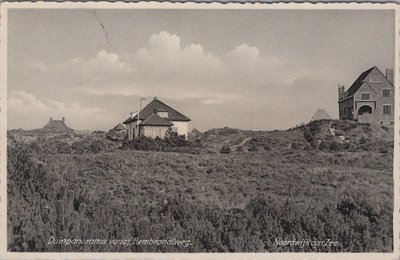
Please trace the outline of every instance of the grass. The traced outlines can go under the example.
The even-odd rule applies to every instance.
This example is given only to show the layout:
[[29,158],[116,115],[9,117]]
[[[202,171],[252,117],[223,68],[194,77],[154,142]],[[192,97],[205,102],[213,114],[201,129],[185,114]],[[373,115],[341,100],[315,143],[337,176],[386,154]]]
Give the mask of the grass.
[[[225,154],[217,152],[209,153],[208,148],[218,151],[223,144],[229,143],[233,145],[241,142],[232,139],[238,137],[236,130],[223,129],[201,138],[202,149],[198,154],[114,149],[78,154],[37,152],[35,145],[9,147],[8,190],[8,231],[9,251],[91,251],[232,252],[326,251],[343,252],[387,252],[393,250],[392,239],[393,186],[392,149],[388,148],[386,152],[362,150],[354,152],[346,150],[321,150],[316,147],[304,149],[306,145],[300,130],[258,133],[246,132],[239,135],[240,139],[252,137],[245,145],[246,149]],[[168,238],[189,239],[193,242],[189,248],[160,246],[71,246],[65,247],[46,244],[50,236],[73,238],[126,238],[135,237],[159,239]],[[332,248],[315,248],[277,247],[273,245],[274,238],[287,239],[307,239],[322,240],[327,238],[339,241],[340,246]],[[225,135],[219,147],[215,142],[219,132],[233,132],[231,139]],[[302,144],[297,146],[288,146],[288,142]]]

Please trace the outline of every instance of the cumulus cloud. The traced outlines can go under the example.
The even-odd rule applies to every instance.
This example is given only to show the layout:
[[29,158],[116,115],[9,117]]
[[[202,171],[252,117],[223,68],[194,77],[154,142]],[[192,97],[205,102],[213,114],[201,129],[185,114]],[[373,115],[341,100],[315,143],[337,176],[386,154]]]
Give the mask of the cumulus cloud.
[[46,72],[44,76],[48,84],[61,87],[93,87],[97,85],[100,87],[105,87],[115,82],[123,82],[133,70],[131,66],[127,63],[122,61],[118,55],[114,53],[110,53],[104,50],[99,50],[94,58],[90,58],[76,57],[70,60],[50,65],[46,65],[41,62],[29,66],[40,72]]
[[36,62],[34,63],[28,64],[29,67],[33,70],[38,73],[45,73],[49,71],[48,65],[47,67],[43,62]]
[[106,73],[113,73],[111,72],[118,73],[128,72],[132,69],[130,67],[127,63],[121,61],[119,55],[113,53],[109,53],[104,50],[100,50],[94,58],[90,59],[85,59],[81,57],[75,58],[64,64],[57,64],[57,68],[61,68],[60,69],[68,67],[75,68],[83,68],[87,70],[85,71],[90,71]]
[[256,65],[259,60],[259,56],[260,52],[257,47],[253,46],[248,46],[247,44],[243,44],[238,46],[233,50],[231,51],[226,54],[227,58],[235,64],[241,64],[243,67],[252,66]]
[[[182,46],[180,37],[176,35],[165,32],[161,32],[151,36],[146,47],[139,49],[134,56],[132,63],[135,69],[135,83],[150,87],[156,86],[162,84],[164,89],[181,88],[181,92],[189,87],[191,90],[196,87],[210,85],[220,73],[223,66],[219,57],[213,54],[205,52],[201,45],[192,43],[187,46]],[[186,93],[180,93],[182,96]]]
[[[295,92],[293,86],[306,85],[298,81],[307,75],[307,70],[292,61],[266,53],[262,53],[258,47],[247,43],[241,43],[233,48],[217,54],[207,50],[199,43],[183,44],[180,36],[163,31],[151,36],[143,47],[132,51],[132,55],[128,57],[101,49],[91,57],[76,57],[66,61],[53,64],[46,64],[39,62],[28,65],[32,73],[24,78],[31,79],[29,88],[24,88],[25,91],[13,91],[9,97],[9,107],[20,120],[15,121],[22,122],[27,113],[35,113],[43,123],[49,116],[58,117],[64,116],[74,120],[72,128],[88,127],[93,128],[109,127],[110,122],[121,121],[114,116],[123,112],[110,109],[110,105],[95,99],[100,96],[108,97],[110,104],[115,96],[133,97],[144,96],[155,96],[172,100],[177,100],[181,103],[187,100],[196,101],[199,106],[214,108],[219,106],[220,117],[227,114],[224,107],[239,108],[243,113],[247,107],[260,112],[260,119],[266,115],[263,111],[272,110],[284,103],[293,103],[289,93],[297,93],[296,98],[304,96],[305,92]],[[92,101],[85,106],[70,100],[66,102],[66,95],[81,93],[86,99],[92,97]],[[43,98],[43,86],[47,86],[49,94],[53,90],[52,98]],[[24,125],[36,125],[28,119]],[[98,107],[108,107],[103,110]],[[32,93],[41,98],[36,98]],[[280,120],[278,114],[276,120]]]
[[8,101],[8,128],[22,128],[26,129],[42,127],[50,117],[57,118],[65,117],[69,119],[70,127],[77,129],[83,128],[87,129],[87,128],[91,129],[90,125],[101,125],[104,120],[110,119],[104,111],[97,107],[89,107],[76,103],[67,104],[56,100],[42,100],[30,93],[21,90],[19,91],[13,91],[9,94]]
[[46,109],[46,106],[39,100],[33,95],[24,91],[20,90],[21,91],[12,91],[8,98],[8,105],[9,109],[18,110],[25,110],[29,107],[28,111],[29,110],[33,112],[40,111]]
[[156,34],[151,35],[146,45],[134,51],[131,59],[123,59],[117,54],[101,50],[92,58],[79,57],[52,66],[40,63],[36,64],[36,69],[47,72],[47,81],[58,87],[78,87],[83,90],[99,94],[107,94],[157,96],[177,99],[192,98],[203,98],[203,104],[216,104],[234,100],[233,96],[238,95],[250,97],[266,94],[273,89],[277,82],[290,84],[301,75],[300,70],[292,70],[295,66],[290,62],[271,55],[262,54],[256,46],[243,43],[221,55],[217,55],[206,50],[198,43],[191,43],[184,45],[180,36],[163,31]]

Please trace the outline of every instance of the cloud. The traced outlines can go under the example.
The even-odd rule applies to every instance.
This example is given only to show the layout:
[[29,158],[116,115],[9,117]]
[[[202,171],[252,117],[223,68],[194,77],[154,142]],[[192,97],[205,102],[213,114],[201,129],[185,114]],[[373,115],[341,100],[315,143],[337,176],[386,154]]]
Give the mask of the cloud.
[[259,56],[260,52],[257,47],[253,46],[248,46],[247,44],[243,44],[238,46],[234,49],[234,50],[227,53],[226,56],[233,64],[239,64],[243,66],[244,67],[250,67],[256,65],[259,61],[260,57]]
[[[293,70],[296,66],[289,61],[286,61],[275,56],[263,56],[258,48],[245,43],[239,45],[232,50],[228,50],[224,55],[219,55],[208,52],[198,43],[190,43],[183,47],[179,36],[163,31],[150,37],[147,45],[137,51],[131,63],[135,71],[135,76],[132,84],[128,86],[122,86],[119,90],[126,95],[130,95],[139,93],[143,95],[155,95],[178,99],[191,98],[203,98],[203,104],[221,104],[232,100],[232,96],[236,95],[251,97],[270,94],[277,82],[289,84],[296,78],[303,75],[303,70]],[[113,92],[118,91],[114,86]]]
[[109,53],[104,50],[100,50],[96,55],[96,57],[89,59],[85,59],[81,57],[76,58],[72,59],[65,64],[61,63],[62,64],[57,64],[57,68],[61,69],[66,68],[83,68],[87,71],[93,71],[97,72],[110,73],[114,72],[119,73],[128,72],[131,70],[130,66],[126,63],[122,61],[118,55],[114,53]]
[[114,53],[110,53],[104,50],[99,50],[94,58],[90,58],[76,57],[66,61],[54,64],[46,64],[39,62],[29,65],[28,68],[37,72],[46,73],[42,76],[47,84],[58,87],[78,88],[99,86],[104,88],[114,83],[123,82],[133,70],[128,63],[121,61],[120,56]]
[[216,105],[223,104],[227,102],[235,102],[240,100],[244,98],[236,95],[225,95],[223,96],[216,96],[206,97],[202,98],[202,99],[201,103],[205,105]]
[[67,104],[56,100],[40,100],[32,94],[21,90],[19,91],[13,91],[9,94],[8,101],[8,128],[22,128],[26,129],[42,127],[50,117],[57,118],[65,117],[69,119],[70,127],[77,129],[83,128],[92,130],[91,125],[102,125],[104,120],[110,120],[112,116],[107,114],[106,112],[97,107],[89,107],[76,103]]
[[272,55],[268,56],[260,52],[258,48],[245,43],[240,44],[231,50],[227,50],[222,56],[205,50],[199,43],[189,43],[184,45],[180,36],[163,31],[149,37],[147,44],[141,48],[134,50],[131,58],[122,59],[118,54],[100,50],[95,57],[89,58],[77,57],[65,62],[53,65],[41,64],[37,67],[47,71],[46,81],[55,86],[62,87],[79,88],[87,92],[98,94],[116,94],[128,96],[132,95],[155,96],[178,99],[193,98],[203,98],[203,104],[222,103],[232,100],[231,96],[238,95],[250,97],[268,94],[275,89],[276,82],[290,84],[298,77],[302,76],[301,69],[295,69],[295,64]]
[[187,46],[181,46],[181,38],[175,35],[164,31],[151,36],[146,47],[139,49],[134,56],[132,62],[132,66],[136,69],[135,74],[136,83],[151,87],[162,84],[166,90],[174,87],[174,86],[182,88],[183,84],[192,88],[200,85],[211,84],[220,73],[223,66],[219,57],[213,54],[205,52],[202,46],[198,44],[192,43]]
[[21,91],[12,91],[8,98],[8,107],[14,110],[27,110],[27,109],[33,112],[45,110],[46,106],[39,100],[33,95],[24,91],[20,90]]
[[49,71],[49,68],[42,62],[34,62],[36,63],[31,63],[27,65],[33,70],[38,73],[45,73]]
[[202,102],[202,104],[209,105],[222,104],[226,102],[226,98],[222,97],[209,97],[211,98],[204,99]]
[[[22,114],[34,111],[45,121],[51,116],[56,117],[65,116],[74,120],[72,128],[81,128],[85,127],[105,129],[110,126],[110,122],[118,122],[124,113],[120,107],[118,111],[112,103],[116,96],[132,100],[125,109],[127,114],[138,96],[157,96],[162,99],[175,100],[181,103],[191,100],[202,107],[218,108],[219,117],[229,118],[226,113],[237,113],[235,109],[275,122],[280,122],[283,114],[295,114],[296,109],[301,109],[306,115],[308,107],[296,105],[298,100],[306,102],[315,100],[307,96],[307,91],[300,90],[310,84],[318,84],[318,80],[308,79],[309,71],[292,60],[266,53],[262,53],[258,47],[247,43],[240,43],[235,47],[217,54],[206,50],[200,43],[190,43],[184,44],[180,36],[164,31],[151,35],[143,47],[132,51],[132,55],[126,56],[104,50],[99,51],[91,57],[77,57],[66,61],[53,64],[35,63],[29,67],[33,76],[24,78],[32,78],[24,92],[13,92],[9,97],[10,106],[23,122]],[[84,98],[80,99],[80,104],[70,99],[66,103],[67,96],[71,94],[77,95],[79,91]],[[286,103],[295,104],[292,111],[275,109]],[[108,97],[107,101],[96,99],[101,96]],[[44,93],[43,86],[47,87],[46,91],[52,95]],[[26,109],[20,107],[26,102]],[[265,113],[272,110],[276,113]],[[32,93],[41,98],[37,99]],[[90,103],[84,101],[90,99]]]

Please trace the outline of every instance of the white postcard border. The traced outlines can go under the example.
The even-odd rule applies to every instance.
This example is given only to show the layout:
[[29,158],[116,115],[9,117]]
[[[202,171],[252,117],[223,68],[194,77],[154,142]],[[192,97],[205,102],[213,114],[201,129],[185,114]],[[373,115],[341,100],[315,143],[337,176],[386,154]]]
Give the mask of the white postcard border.
[[[0,138],[1,146],[0,159],[0,259],[29,259],[33,258],[58,259],[76,259],[101,258],[106,259],[110,258],[117,259],[243,259],[400,259],[400,243],[400,189],[399,184],[400,156],[399,152],[400,146],[400,93],[399,89],[400,83],[400,77],[399,56],[400,52],[399,41],[400,33],[399,6],[393,3],[288,3],[230,3],[226,4],[220,3],[177,3],[143,2],[136,3],[114,2],[46,2],[13,2],[9,3],[1,3],[0,66]],[[393,217],[394,233],[393,239],[394,249],[393,253],[202,253],[81,253],[25,253],[7,252],[7,164],[7,76],[7,11],[14,8],[23,9],[33,8],[38,9],[46,8],[69,9],[155,9],[163,8],[168,9],[289,9],[319,10],[324,9],[357,10],[363,9],[386,10],[395,10],[395,29],[396,33],[395,42],[395,71],[394,75],[396,84],[395,99],[395,122],[394,155],[394,213]]]

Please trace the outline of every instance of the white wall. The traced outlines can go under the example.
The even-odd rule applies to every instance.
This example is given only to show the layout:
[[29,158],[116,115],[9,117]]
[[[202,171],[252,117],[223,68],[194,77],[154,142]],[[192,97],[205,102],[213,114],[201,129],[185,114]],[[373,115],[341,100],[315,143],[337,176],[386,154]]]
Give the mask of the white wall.
[[149,137],[154,139],[154,138],[158,137],[162,139],[164,139],[167,131],[168,131],[168,127],[164,126],[142,126],[140,136],[144,136]]
[[[178,133],[178,135],[184,135],[186,138],[187,140],[188,134],[189,122],[175,121],[171,121],[172,124],[173,122],[173,126],[171,127],[177,127]],[[128,125],[127,126],[128,136],[129,140],[133,139],[136,132],[136,122],[132,122]],[[141,119],[140,121],[142,121]]]
[[172,124],[173,122],[173,127],[177,127],[178,131],[178,135],[185,135],[185,136],[187,140],[188,134],[188,122],[176,121],[171,121]]

